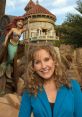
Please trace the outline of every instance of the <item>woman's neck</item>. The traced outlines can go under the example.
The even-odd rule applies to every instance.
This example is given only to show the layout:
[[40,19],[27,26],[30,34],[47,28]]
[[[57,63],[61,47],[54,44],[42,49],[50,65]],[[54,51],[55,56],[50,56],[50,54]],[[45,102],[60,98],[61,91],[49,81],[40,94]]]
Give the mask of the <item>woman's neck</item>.
[[57,94],[57,90],[56,85],[54,79],[52,79],[50,80],[46,82],[45,82],[43,86],[47,96],[49,102],[51,103],[55,103],[56,98]]
[[56,89],[56,85],[54,79],[54,78],[50,79],[45,81],[43,86],[45,87],[43,88],[47,88],[51,90],[52,89]]

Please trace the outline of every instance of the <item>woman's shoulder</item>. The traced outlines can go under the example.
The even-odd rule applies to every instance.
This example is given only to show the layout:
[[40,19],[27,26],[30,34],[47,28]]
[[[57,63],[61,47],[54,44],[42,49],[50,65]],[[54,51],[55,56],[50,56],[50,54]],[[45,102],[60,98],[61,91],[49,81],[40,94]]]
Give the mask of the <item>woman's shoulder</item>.
[[76,80],[71,80],[70,83],[71,81],[71,86],[74,88],[80,88],[80,85],[78,81]]
[[28,96],[26,95],[30,95],[28,91],[26,90],[25,89],[22,93],[22,97],[24,95]]
[[72,92],[76,95],[80,95],[81,94],[82,96],[82,93],[80,85],[78,81],[76,80],[71,80],[71,86]]
[[22,98],[29,98],[30,100],[31,94],[26,90],[24,90],[22,94]]

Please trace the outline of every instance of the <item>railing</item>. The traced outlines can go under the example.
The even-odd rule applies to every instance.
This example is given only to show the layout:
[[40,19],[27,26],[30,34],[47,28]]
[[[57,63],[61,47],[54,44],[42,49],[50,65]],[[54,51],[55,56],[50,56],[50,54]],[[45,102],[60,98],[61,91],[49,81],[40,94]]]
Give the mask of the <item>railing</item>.
[[60,39],[56,36],[39,36],[35,37],[30,37],[31,42],[32,41],[43,40],[58,40]]

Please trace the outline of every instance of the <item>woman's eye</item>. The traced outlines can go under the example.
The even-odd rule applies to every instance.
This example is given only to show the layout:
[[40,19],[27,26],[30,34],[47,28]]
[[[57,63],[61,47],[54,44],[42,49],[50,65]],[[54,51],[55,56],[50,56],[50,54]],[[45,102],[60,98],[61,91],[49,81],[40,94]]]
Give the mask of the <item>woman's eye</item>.
[[41,62],[39,61],[34,61],[34,64],[39,64]]
[[50,58],[45,58],[45,61],[49,61]]

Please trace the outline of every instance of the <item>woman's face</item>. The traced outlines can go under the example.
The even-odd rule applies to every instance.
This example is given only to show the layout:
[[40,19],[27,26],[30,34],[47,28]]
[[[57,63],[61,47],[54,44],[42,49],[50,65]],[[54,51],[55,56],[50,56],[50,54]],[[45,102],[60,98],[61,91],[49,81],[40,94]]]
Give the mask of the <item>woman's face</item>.
[[24,24],[23,20],[18,20],[17,23],[17,27],[22,28]]
[[36,51],[34,54],[34,67],[33,65],[34,70],[38,75],[44,79],[48,79],[52,78],[55,68],[54,62],[51,55],[50,56],[49,52],[44,49],[43,49]]

